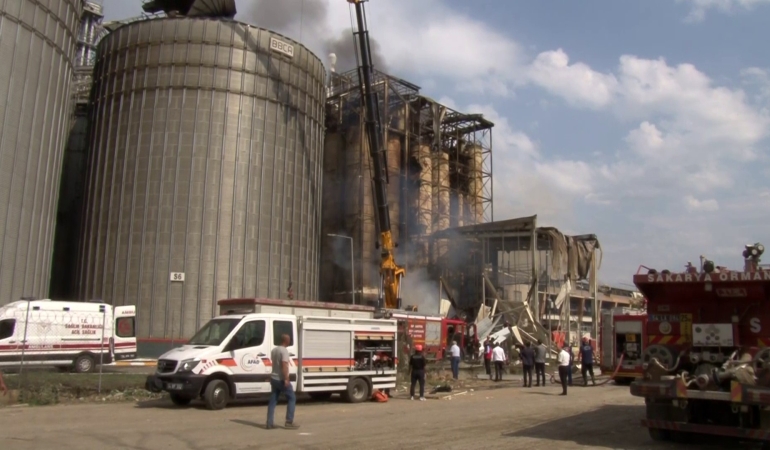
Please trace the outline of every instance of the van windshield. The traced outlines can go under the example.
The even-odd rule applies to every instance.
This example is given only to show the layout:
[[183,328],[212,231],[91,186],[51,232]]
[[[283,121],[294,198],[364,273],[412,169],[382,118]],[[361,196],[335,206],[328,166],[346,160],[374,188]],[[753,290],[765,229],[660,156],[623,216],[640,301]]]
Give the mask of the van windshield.
[[198,345],[215,346],[220,345],[240,321],[240,319],[212,319],[189,340],[188,345]]

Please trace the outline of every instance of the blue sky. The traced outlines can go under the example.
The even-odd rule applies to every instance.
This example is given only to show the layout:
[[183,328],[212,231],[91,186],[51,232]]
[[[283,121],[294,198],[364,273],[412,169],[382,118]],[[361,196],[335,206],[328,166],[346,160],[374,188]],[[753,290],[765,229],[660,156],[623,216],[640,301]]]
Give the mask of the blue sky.
[[[482,112],[497,123],[494,132],[495,220],[538,214],[540,226],[554,226],[570,234],[597,233],[605,250],[600,277],[604,283],[627,284],[640,264],[680,271],[687,261],[697,262],[700,254],[735,269],[742,265],[741,246],[758,241],[770,245],[770,152],[770,30],[770,0],[607,0],[559,1],[371,0],[367,7],[371,35],[378,42],[389,72],[423,86],[423,93],[464,112]],[[350,26],[348,3],[338,0],[240,0],[237,19],[267,27],[299,40],[301,18],[303,42],[325,60],[328,53],[325,40]],[[139,15],[141,0],[103,0],[108,20]]]

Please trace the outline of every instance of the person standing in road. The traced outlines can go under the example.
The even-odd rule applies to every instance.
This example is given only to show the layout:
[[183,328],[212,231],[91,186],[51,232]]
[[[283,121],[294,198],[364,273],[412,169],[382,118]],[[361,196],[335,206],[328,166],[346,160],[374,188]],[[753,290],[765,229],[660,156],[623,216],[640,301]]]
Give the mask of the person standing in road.
[[452,373],[455,380],[459,379],[459,368],[461,356],[460,348],[457,341],[455,340],[450,348],[451,364]]
[[537,340],[537,345],[534,350],[535,354],[535,358],[534,363],[535,363],[536,381],[536,386],[541,386],[540,381],[542,376],[542,385],[545,386],[546,385],[545,376],[545,370],[546,354],[547,350],[545,345],[543,344],[541,340]]
[[8,390],[3,379],[3,374],[1,370],[0,373],[0,391],[2,391],[3,396],[7,395]]
[[584,386],[587,386],[588,381],[587,378],[587,374],[590,374],[592,383],[594,386],[596,385],[593,368],[594,359],[593,356],[593,349],[588,338],[584,336],[583,343],[580,348],[581,364],[582,365],[581,370],[584,381]]
[[575,357],[573,350],[571,346],[567,344],[565,347],[570,357],[570,362],[568,374],[568,385],[571,386],[573,385],[573,378],[572,380],[574,361],[574,355]]
[[532,388],[532,377],[533,367],[535,363],[535,352],[532,348],[530,342],[527,342],[524,348],[520,349],[520,358],[522,363],[523,371],[523,375],[524,387]]
[[495,377],[494,382],[502,381],[502,377],[504,368],[503,366],[506,359],[505,352],[501,346],[497,342],[492,352],[492,360],[494,364],[495,368]]
[[561,350],[558,356],[558,365],[559,363],[558,371],[563,391],[560,395],[567,396],[568,377],[568,373],[570,369],[570,358],[569,354],[566,349],[567,345],[566,343]]
[[423,348],[422,345],[419,344],[415,345],[415,353],[410,357],[409,364],[411,379],[410,396],[410,400],[414,400],[415,386],[419,381],[420,389],[420,395],[419,400],[424,401],[426,400],[424,396],[425,378],[425,373],[426,361],[424,356],[422,353]]
[[281,344],[273,349],[271,353],[272,372],[270,381],[271,389],[271,394],[268,406],[266,429],[274,429],[274,417],[275,409],[281,394],[285,396],[288,402],[286,415],[285,426],[286,429],[295,429],[300,427],[294,423],[294,417],[296,402],[296,396],[290,381],[290,356],[288,352],[287,347],[291,345],[291,338],[286,334],[281,335]]
[[491,365],[492,366],[491,360],[492,356],[493,347],[489,337],[486,337],[484,344],[484,362],[486,373],[492,381],[493,378],[492,371]]

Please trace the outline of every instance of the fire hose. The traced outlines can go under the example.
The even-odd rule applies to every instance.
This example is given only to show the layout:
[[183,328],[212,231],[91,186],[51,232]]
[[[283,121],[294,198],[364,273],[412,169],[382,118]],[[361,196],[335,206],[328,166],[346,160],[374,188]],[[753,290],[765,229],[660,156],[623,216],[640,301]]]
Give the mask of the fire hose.
[[[592,386],[601,386],[608,383],[614,379],[617,375],[622,365],[625,354],[621,354],[620,360],[619,360],[617,365],[612,374],[608,379],[594,385]],[[557,376],[557,372],[552,374],[550,379],[553,384],[559,383],[561,382],[560,378],[558,382],[556,380]],[[587,379],[586,382],[587,384]]]

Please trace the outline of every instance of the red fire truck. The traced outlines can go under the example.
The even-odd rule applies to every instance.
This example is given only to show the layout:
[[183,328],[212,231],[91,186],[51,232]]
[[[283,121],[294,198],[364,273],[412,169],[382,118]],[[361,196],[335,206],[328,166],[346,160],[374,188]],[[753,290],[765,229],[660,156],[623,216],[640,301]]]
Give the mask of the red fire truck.
[[617,384],[628,383],[643,376],[643,364],[642,355],[647,343],[647,311],[624,307],[602,312],[600,341],[601,355],[601,368],[603,373],[613,373],[617,370],[614,379]]
[[[404,333],[410,338],[412,345],[418,344],[423,345],[423,351],[427,359],[432,360],[443,359],[453,340],[457,340],[460,349],[467,349],[469,341],[475,339],[475,330],[462,320],[456,319],[448,319],[437,316],[423,314],[416,312],[389,310],[383,313],[377,313],[374,317],[397,320],[399,331]],[[410,349],[404,349],[407,355]]]
[[734,271],[718,268],[708,260],[701,271],[690,269],[687,273],[658,272],[650,269],[647,274],[634,275],[634,283],[648,300],[648,316],[647,329],[649,345],[644,349],[644,378],[631,383],[631,395],[645,397],[646,417],[642,422],[654,440],[686,440],[688,433],[718,435],[770,442],[770,271],[762,269],[758,264],[765,247],[755,243],[744,250],[745,266],[743,271]]

